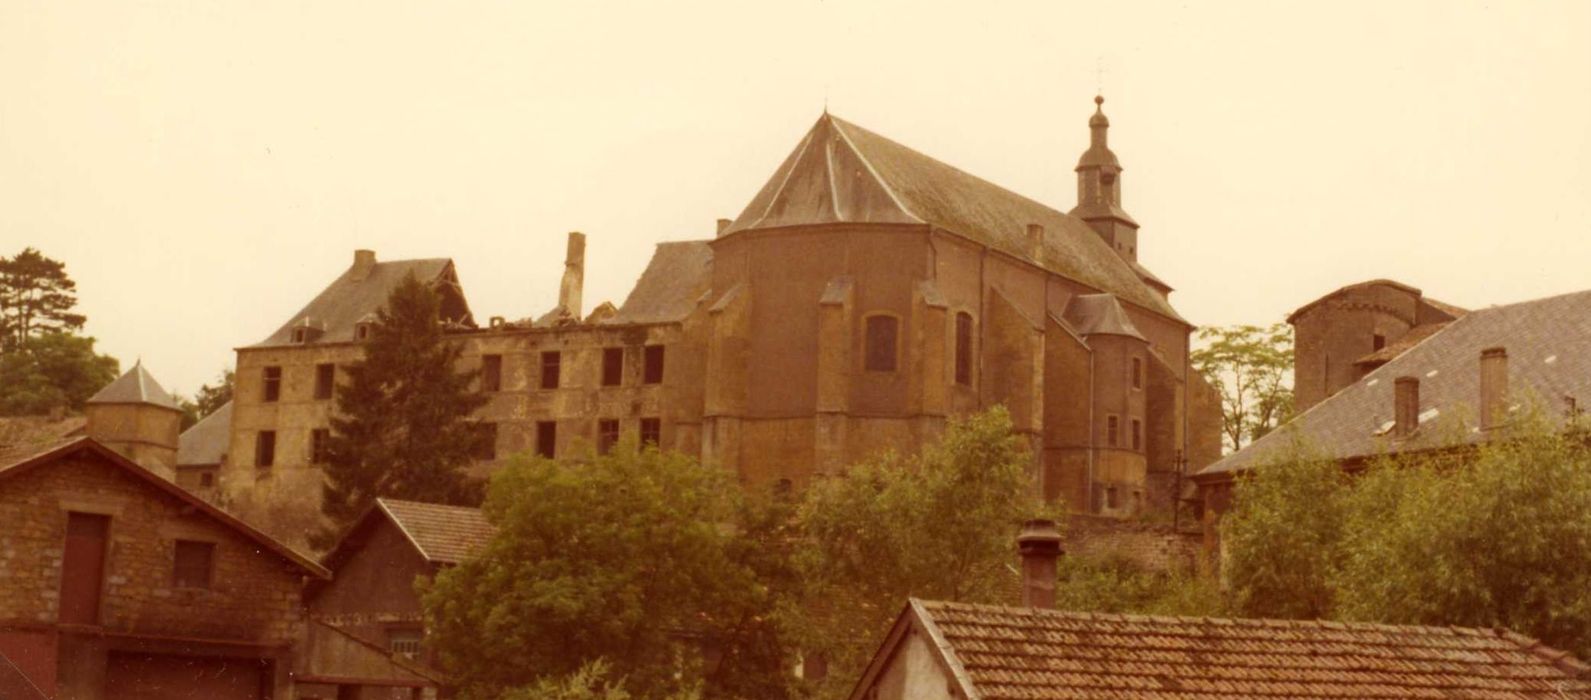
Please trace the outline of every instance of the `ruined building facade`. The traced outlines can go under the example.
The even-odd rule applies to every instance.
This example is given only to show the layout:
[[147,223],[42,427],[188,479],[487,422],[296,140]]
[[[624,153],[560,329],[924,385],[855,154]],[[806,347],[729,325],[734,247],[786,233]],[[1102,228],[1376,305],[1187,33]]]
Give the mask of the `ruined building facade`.
[[580,300],[585,238],[572,233],[558,307],[540,317],[518,321],[474,319],[449,259],[383,262],[360,250],[350,268],[264,342],[238,349],[236,394],[228,426],[178,458],[180,479],[218,483],[224,497],[283,503],[318,499],[317,445],[325,439],[339,367],[361,357],[361,338],[390,289],[411,273],[443,294],[444,319],[492,400],[478,415],[493,426],[496,450],[480,455],[485,468],[517,451],[563,456],[580,442],[605,446],[626,432],[728,469],[748,488],[796,488],[882,450],[914,451],[937,437],[949,418],[1003,403],[1034,450],[1037,488],[1079,512],[1124,516],[1170,506],[1184,475],[1219,457],[1219,400],[1188,364],[1190,326],[1167,301],[1171,288],[1138,263],[1138,225],[1122,208],[1121,166],[1107,144],[1108,121],[1098,109],[1089,123],[1092,142],[1076,166],[1078,205],[1064,214],[825,113],[735,220],[720,220],[712,239],[662,243],[625,303],[585,312]]

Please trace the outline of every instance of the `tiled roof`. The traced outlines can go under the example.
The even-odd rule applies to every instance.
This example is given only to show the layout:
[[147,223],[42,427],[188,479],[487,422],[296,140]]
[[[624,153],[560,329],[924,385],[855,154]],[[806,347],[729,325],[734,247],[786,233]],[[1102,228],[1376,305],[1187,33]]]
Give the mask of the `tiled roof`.
[[[1167,302],[1147,286],[1138,275],[1086,222],[972,175],[841,119],[824,114],[734,222],[718,235],[727,236],[746,230],[833,223],[927,224],[983,244],[1171,318],[1181,319]],[[1036,260],[1028,246],[1027,225],[1043,225],[1046,244]]]
[[428,561],[446,564],[455,564],[465,559],[487,543],[496,530],[478,508],[434,504],[381,498],[376,501],[378,505],[398,526]]
[[682,320],[694,309],[700,298],[710,286],[713,254],[707,241],[664,242],[658,245],[647,267],[616,314],[603,322],[616,324],[627,323],[662,323]]
[[382,262],[374,263],[365,279],[355,279],[355,269],[351,267],[324,289],[308,304],[271,335],[253,347],[266,347],[292,344],[292,331],[296,327],[316,328],[320,333],[312,342],[350,342],[354,340],[355,326],[384,306],[392,290],[411,273],[422,282],[443,281],[445,289],[443,314],[445,318],[472,323],[467,303],[455,284],[452,261],[445,258],[433,258]]
[[[1441,448],[1455,445],[1444,440],[1455,432],[1441,429],[1442,422],[1464,417],[1466,424],[1457,432],[1467,444],[1485,438],[1474,426],[1478,412],[1480,351],[1492,347],[1504,347],[1508,355],[1508,383],[1512,404],[1537,401],[1547,417],[1562,419],[1566,397],[1573,397],[1581,408],[1591,405],[1591,290],[1564,295],[1472,311],[1452,322],[1413,347],[1243,449],[1220,460],[1201,471],[1196,479],[1225,478],[1228,473],[1261,464],[1272,455],[1283,454],[1297,440],[1322,456],[1338,461],[1368,457],[1387,452]],[[1422,428],[1411,437],[1396,441],[1386,432],[1393,417],[1394,379],[1407,375],[1420,380],[1419,392]]]
[[178,466],[199,465],[218,465],[223,460],[229,447],[233,402],[229,401],[180,434],[176,462]]
[[935,642],[947,670],[968,698],[1040,700],[1082,698],[1505,698],[1591,698],[1591,674],[1585,664],[1522,636],[1495,630],[1329,622],[1156,617],[1074,612],[912,600],[906,613]]
[[159,384],[139,362],[118,378],[104,387],[86,401],[91,404],[124,403],[124,404],[145,403],[175,409],[179,408],[174,399]]

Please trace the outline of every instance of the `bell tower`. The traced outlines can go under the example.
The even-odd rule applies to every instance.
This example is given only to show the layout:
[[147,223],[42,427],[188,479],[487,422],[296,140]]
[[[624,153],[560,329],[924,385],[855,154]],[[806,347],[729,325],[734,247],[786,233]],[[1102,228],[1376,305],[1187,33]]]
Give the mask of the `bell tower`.
[[1138,224],[1121,207],[1121,166],[1116,156],[1107,145],[1109,121],[1102,111],[1103,96],[1095,96],[1096,111],[1089,121],[1091,136],[1090,147],[1081,157],[1075,169],[1078,179],[1078,202],[1070,214],[1088,223],[1118,255],[1130,262],[1136,262]]

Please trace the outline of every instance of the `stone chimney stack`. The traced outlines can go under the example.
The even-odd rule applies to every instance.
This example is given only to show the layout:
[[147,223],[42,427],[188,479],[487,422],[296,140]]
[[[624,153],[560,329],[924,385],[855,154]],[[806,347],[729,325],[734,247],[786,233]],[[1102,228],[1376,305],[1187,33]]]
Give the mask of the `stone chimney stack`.
[[1041,225],[1036,223],[1029,223],[1027,226],[1027,239],[1030,255],[1034,260],[1043,261],[1045,228]]
[[1406,438],[1414,434],[1418,427],[1420,410],[1419,380],[1411,376],[1402,376],[1395,379],[1394,398],[1394,417],[1393,436],[1397,438]]
[[1054,521],[1042,519],[1028,520],[1017,540],[1022,565],[1022,606],[1049,609],[1054,607],[1058,559],[1062,552],[1060,535]]
[[1489,430],[1499,426],[1505,421],[1507,408],[1508,390],[1508,363],[1506,350],[1503,346],[1482,349],[1480,357],[1480,376],[1479,421],[1481,430]]
[[720,218],[716,222],[716,233],[721,236],[727,228],[732,224],[732,219]]
[[582,300],[585,250],[585,235],[579,232],[569,232],[567,241],[565,269],[560,288],[559,305],[576,319],[582,318],[583,302]]
[[351,281],[362,282],[368,278],[376,264],[376,255],[373,250],[359,249],[354,251],[354,260],[350,275]]

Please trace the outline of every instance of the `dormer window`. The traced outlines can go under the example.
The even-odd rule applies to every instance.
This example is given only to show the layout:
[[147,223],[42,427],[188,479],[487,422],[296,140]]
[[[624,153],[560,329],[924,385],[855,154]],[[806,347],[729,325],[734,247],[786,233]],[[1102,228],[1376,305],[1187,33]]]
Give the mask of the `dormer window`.
[[360,322],[355,325],[354,336],[356,341],[365,341],[369,339],[372,324],[369,322]]
[[295,344],[302,344],[317,341],[323,333],[323,328],[317,323],[307,317],[293,327],[290,334],[291,342]]

